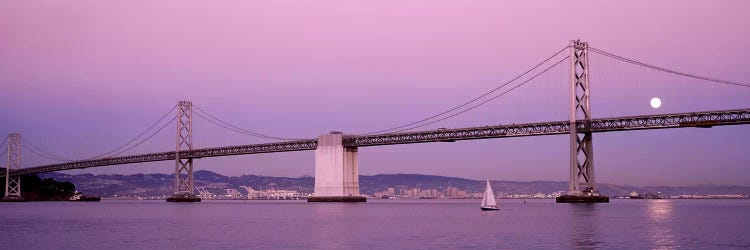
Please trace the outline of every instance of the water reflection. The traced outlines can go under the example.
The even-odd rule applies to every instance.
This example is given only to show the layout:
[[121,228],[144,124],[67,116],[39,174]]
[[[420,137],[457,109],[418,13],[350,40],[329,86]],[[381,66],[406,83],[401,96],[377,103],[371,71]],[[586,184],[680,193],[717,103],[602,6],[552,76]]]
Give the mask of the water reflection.
[[648,220],[648,224],[646,228],[647,232],[647,237],[651,242],[654,249],[675,249],[675,238],[670,223],[673,217],[673,202],[669,200],[649,200],[645,212],[645,216]]
[[664,222],[671,218],[673,203],[669,200],[650,200],[648,204],[646,212],[649,219],[656,222]]
[[313,244],[313,249],[343,249],[347,245],[352,243],[347,235],[353,225],[358,224],[350,220],[347,214],[352,208],[347,209],[347,206],[356,205],[358,204],[324,203],[313,203],[311,207],[313,211],[313,218],[315,226],[310,228],[312,231],[310,235],[312,236],[310,244]]
[[599,212],[597,208],[597,204],[568,204],[571,210],[570,216],[571,220],[571,246],[575,249],[596,249],[602,242],[598,234],[598,223]]

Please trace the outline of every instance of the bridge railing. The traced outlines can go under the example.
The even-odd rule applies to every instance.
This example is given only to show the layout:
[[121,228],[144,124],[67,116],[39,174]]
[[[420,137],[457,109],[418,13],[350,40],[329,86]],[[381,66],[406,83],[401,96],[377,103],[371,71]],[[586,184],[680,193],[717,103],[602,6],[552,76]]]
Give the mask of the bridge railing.
[[276,143],[256,144],[233,146],[211,148],[197,149],[181,152],[182,158],[197,158],[210,157],[234,155],[249,154],[267,153],[296,151],[313,150],[317,148],[317,139],[309,139],[307,140],[300,140]]
[[[565,134],[569,133],[570,127],[570,121],[556,121],[553,122],[501,125],[453,129],[442,129],[425,131],[359,136],[347,136],[344,140],[344,145],[354,147],[433,142],[451,142],[461,140],[467,140],[546,135]],[[614,131],[688,127],[705,127],[740,124],[750,124],[750,109],[732,110],[683,113],[622,117],[585,120],[576,120],[576,129],[580,132],[610,132]]]
[[657,115],[637,116],[599,119],[594,119],[589,122],[583,121],[577,123],[577,129],[585,131],[598,132],[607,132],[627,130],[655,129],[662,128],[691,127],[707,127],[727,125],[746,124],[750,123],[750,109],[699,112],[683,113]]
[[[175,160],[176,155],[174,151],[144,154],[116,157],[112,157],[96,159],[68,162],[21,169],[11,172],[11,176],[68,170],[104,166],[160,161]],[[314,150],[317,146],[317,140],[313,139],[303,140],[278,143],[258,144],[245,145],[211,148],[197,149],[180,152],[180,158],[195,158],[250,154],[310,150]],[[2,172],[0,177],[4,177],[6,173]]]
[[[552,135],[569,133],[570,121],[551,122],[502,125],[452,129],[443,129],[413,132],[359,136],[346,135],[342,143],[348,147],[358,147],[418,143],[443,142],[510,137]],[[606,132],[630,130],[657,129],[687,127],[706,127],[743,124],[750,124],[750,109],[730,110],[653,115],[609,118],[576,121],[576,130],[582,132]],[[312,139],[275,143],[242,145],[188,150],[180,152],[180,158],[194,158],[213,157],[233,155],[312,150],[317,149],[317,139]],[[175,151],[165,152],[144,154],[77,161],[20,169],[11,172],[11,176],[104,166],[158,161],[175,160]],[[0,172],[0,178],[5,177],[5,172]]]
[[569,121],[559,121],[553,122],[522,124],[500,125],[454,129],[442,129],[426,131],[401,133],[386,134],[363,136],[349,136],[345,137],[343,143],[345,146],[356,147],[377,146],[386,145],[415,143],[440,142],[451,142],[459,140],[469,140],[511,137],[563,134],[569,131]]
[[[80,169],[92,167],[126,164],[157,161],[174,160],[175,158],[175,151],[164,152],[114,157],[68,162],[21,169],[11,172],[12,176],[18,175],[40,173],[57,171],[75,169]],[[4,177],[6,173],[1,173],[0,177]]]

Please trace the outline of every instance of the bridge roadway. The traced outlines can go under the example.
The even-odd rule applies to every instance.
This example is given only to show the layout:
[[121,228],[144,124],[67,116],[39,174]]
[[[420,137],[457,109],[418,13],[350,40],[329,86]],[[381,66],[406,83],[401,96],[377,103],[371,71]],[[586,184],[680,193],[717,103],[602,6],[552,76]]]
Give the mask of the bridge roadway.
[[[503,125],[452,129],[443,129],[413,132],[381,134],[361,136],[350,135],[344,136],[343,145],[349,147],[360,147],[433,142],[449,142],[461,140],[470,140],[513,137],[569,134],[570,121],[556,121],[552,122]],[[598,133],[602,132],[689,127],[707,127],[744,124],[750,124],[750,109],[740,109],[738,110],[728,110],[637,116],[594,119],[589,121],[583,120],[576,121],[577,131],[582,133],[588,131]],[[197,149],[179,152],[180,158],[198,158],[250,154],[313,150],[317,148],[317,139],[309,139],[286,142],[244,145]],[[10,172],[11,176],[115,165],[160,161],[175,160],[176,155],[175,151],[75,161],[21,169]],[[6,174],[3,170],[0,178],[4,178]]]

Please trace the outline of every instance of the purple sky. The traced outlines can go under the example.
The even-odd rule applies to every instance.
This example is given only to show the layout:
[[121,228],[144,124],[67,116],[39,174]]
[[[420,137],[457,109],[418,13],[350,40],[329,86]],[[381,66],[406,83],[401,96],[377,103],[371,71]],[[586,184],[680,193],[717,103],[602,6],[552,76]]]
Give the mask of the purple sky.
[[[475,97],[522,72],[579,37],[596,48],[674,69],[739,82],[750,82],[749,1],[592,1],[588,2],[532,1],[23,1],[1,1],[0,32],[0,135],[16,132],[46,151],[70,158],[87,158],[123,144],[149,126],[180,99],[188,99],[220,118],[250,130],[284,137],[311,138],[335,129],[353,134],[390,128],[440,112]],[[750,185],[750,126],[627,132],[594,135],[598,182],[645,185],[726,184]],[[539,137],[360,148],[360,174],[415,173],[502,180],[568,180],[568,136]],[[742,108],[750,108],[750,88],[727,86],[657,73],[592,55],[592,110],[595,117]],[[513,93],[473,111],[425,128],[477,126],[567,119],[567,67],[558,67]],[[313,151],[200,159],[195,166],[228,175],[255,174],[281,176],[313,175],[314,167]],[[195,120],[195,147],[206,147],[269,142],[229,132],[201,120]],[[99,168],[72,172],[113,173],[173,172],[173,161]],[[174,125],[131,153],[174,150]],[[25,152],[22,164],[27,167],[50,162]],[[653,96],[663,97],[663,107],[654,111],[647,105]]]

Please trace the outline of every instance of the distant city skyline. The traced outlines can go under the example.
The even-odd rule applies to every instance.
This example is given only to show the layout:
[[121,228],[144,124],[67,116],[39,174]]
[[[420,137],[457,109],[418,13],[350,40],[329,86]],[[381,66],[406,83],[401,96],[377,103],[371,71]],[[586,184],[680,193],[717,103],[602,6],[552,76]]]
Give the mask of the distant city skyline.
[[[514,77],[568,44],[569,40],[581,38],[592,46],[665,67],[740,82],[750,83],[750,34],[747,30],[749,1],[682,1],[590,2],[583,6],[559,1],[531,2],[386,1],[370,2],[327,1],[314,4],[291,2],[256,3],[236,2],[119,1],[93,2],[4,2],[6,13],[1,15],[0,80],[0,137],[15,131],[40,148],[66,158],[80,159],[103,153],[130,140],[180,100],[188,100],[237,126],[266,134],[294,138],[313,138],[333,130],[354,134],[385,129],[425,118],[471,99]],[[704,129],[682,129],[594,134],[594,145],[597,182],[640,185],[685,185],[708,184],[750,185],[750,125]],[[359,174],[410,173],[512,181],[546,180],[568,181],[568,135],[359,148]],[[594,117],[750,108],[750,88],[720,85],[650,72],[592,55],[592,110]],[[432,129],[557,120],[566,120],[568,96],[566,63],[511,94],[469,113],[426,127]],[[312,176],[314,172],[314,152],[295,152],[274,154],[238,156],[196,160],[196,167],[227,175]],[[195,148],[271,142],[230,132],[195,119]],[[70,171],[65,173],[173,173],[173,161]],[[174,150],[174,126],[169,127],[149,142],[128,153]],[[22,150],[24,168],[51,162]],[[661,108],[650,108],[650,99],[661,97]]]
[[[421,199],[482,198],[484,180],[474,180],[445,176],[436,176],[412,174],[387,174],[385,175],[361,175],[361,193],[369,198],[406,198]],[[312,194],[314,182],[311,177],[294,178],[265,176],[223,176],[210,171],[200,171],[196,176],[195,194],[204,199],[303,199]],[[49,177],[56,180],[74,183],[76,189],[84,194],[119,199],[164,199],[171,193],[170,174],[101,175],[48,173],[40,175],[43,179]],[[675,198],[712,198],[705,195],[719,195],[715,197],[738,198],[750,196],[750,186],[704,185],[674,187],[666,186],[637,186],[600,183],[599,188],[610,197],[629,197],[635,192],[644,195],[662,195]],[[552,198],[564,194],[567,183],[563,181],[540,181],[534,182],[512,181],[491,181],[495,195],[499,198]]]

